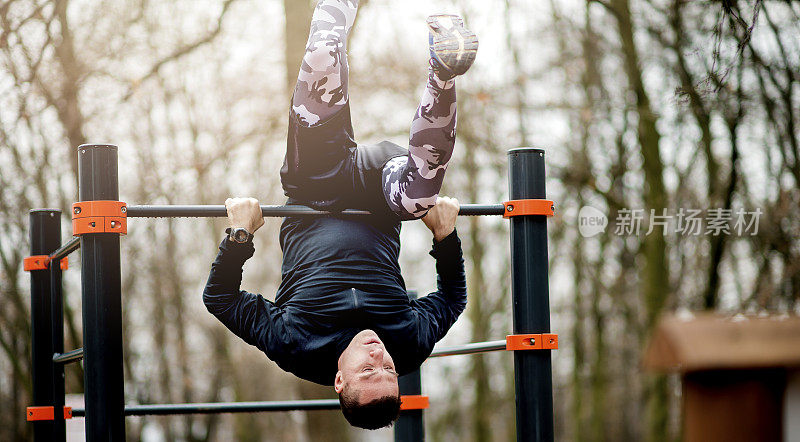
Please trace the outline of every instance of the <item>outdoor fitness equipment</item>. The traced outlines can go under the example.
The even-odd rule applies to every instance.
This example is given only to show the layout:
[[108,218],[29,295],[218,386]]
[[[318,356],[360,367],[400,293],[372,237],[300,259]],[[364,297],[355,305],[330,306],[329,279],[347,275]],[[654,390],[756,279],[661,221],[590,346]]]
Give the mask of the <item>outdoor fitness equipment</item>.
[[[24,260],[24,269],[31,272],[31,301],[33,406],[26,409],[27,419],[33,422],[35,441],[65,441],[65,419],[84,415],[87,442],[123,441],[125,437],[124,416],[339,409],[338,400],[320,400],[187,404],[125,405],[122,354],[120,236],[126,234],[128,218],[173,217],[226,217],[225,206],[129,206],[119,200],[117,146],[89,143],[79,147],[79,200],[72,209],[73,239],[61,245],[61,210],[39,209],[30,211],[31,256]],[[509,202],[491,205],[464,204],[458,214],[467,216],[496,215],[510,219],[511,266],[513,307],[513,334],[500,341],[473,343],[455,347],[435,349],[430,358],[502,350],[514,351],[517,441],[553,441],[552,375],[550,350],[558,348],[558,336],[550,333],[547,238],[547,218],[555,212],[553,202],[545,199],[544,150],[532,148],[509,149]],[[63,352],[62,271],[68,268],[67,255],[80,248],[82,252],[81,267],[84,348]],[[422,409],[428,408],[428,396],[422,396],[420,374],[418,370],[399,379],[403,412],[395,428],[395,441],[423,441]],[[84,364],[85,409],[73,409],[64,406],[64,365],[81,360]],[[304,206],[262,206],[263,216],[366,216],[367,211],[320,212]]]

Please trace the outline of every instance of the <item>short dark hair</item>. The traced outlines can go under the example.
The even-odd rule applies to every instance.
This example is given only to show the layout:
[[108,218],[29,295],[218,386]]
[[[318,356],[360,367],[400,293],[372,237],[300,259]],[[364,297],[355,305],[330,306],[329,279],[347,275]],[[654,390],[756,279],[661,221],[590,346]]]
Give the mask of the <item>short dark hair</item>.
[[389,395],[381,397],[365,404],[358,403],[358,391],[352,392],[345,389],[339,395],[339,400],[343,415],[352,426],[372,430],[386,427],[390,427],[399,415],[401,401],[399,395]]

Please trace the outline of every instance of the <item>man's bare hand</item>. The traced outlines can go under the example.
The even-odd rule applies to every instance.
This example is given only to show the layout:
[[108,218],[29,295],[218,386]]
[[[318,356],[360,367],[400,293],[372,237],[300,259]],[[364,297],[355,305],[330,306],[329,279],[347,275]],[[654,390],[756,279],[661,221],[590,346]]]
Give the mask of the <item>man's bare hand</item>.
[[245,228],[249,233],[254,234],[265,223],[258,200],[254,198],[228,198],[225,202],[228,217],[231,229],[241,228]]
[[456,219],[459,213],[460,205],[457,199],[446,197],[438,197],[437,201],[434,207],[430,209],[426,215],[422,219],[426,226],[431,230],[434,235],[434,239],[438,242],[442,240],[455,230]]

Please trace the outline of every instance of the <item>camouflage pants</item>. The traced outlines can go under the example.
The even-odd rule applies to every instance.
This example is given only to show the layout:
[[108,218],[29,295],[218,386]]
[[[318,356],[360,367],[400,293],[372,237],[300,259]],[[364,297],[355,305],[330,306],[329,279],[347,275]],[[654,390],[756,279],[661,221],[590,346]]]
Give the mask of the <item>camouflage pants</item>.
[[[456,118],[455,80],[441,81],[431,68],[421,102],[412,121],[408,155],[393,158],[384,167],[382,173],[383,192],[388,206],[402,219],[412,219],[421,217],[435,204],[455,142]],[[358,6],[358,0],[320,0],[313,15],[310,33],[291,107],[292,118],[299,124],[308,128],[321,127],[327,123],[343,125],[344,143],[352,142],[352,129],[349,119],[347,37],[355,19]],[[287,154],[287,162],[292,158],[296,163],[304,156],[305,152],[291,152],[292,146]],[[347,118],[338,118],[345,113]],[[296,151],[304,147],[295,146]]]

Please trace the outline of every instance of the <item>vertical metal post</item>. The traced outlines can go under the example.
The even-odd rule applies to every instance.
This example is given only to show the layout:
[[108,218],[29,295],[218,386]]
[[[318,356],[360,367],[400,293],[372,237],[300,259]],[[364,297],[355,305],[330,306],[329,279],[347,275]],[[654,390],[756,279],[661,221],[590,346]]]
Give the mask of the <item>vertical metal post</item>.
[[[120,253],[120,236],[115,233],[90,233],[81,236],[82,266],[81,272],[82,286],[84,369],[85,385],[86,435],[89,442],[106,442],[123,441],[125,437],[123,383],[121,298]],[[118,201],[118,176],[117,147],[112,145],[83,145],[78,148],[79,180],[79,201],[104,200]]]
[[[395,442],[421,442],[425,440],[424,433],[423,410],[404,410],[400,416],[394,427],[394,438]],[[398,378],[400,395],[421,395],[422,391],[421,374],[421,368]],[[408,295],[412,300],[417,298],[417,293],[414,291],[408,291]]]
[[[33,406],[55,406],[59,403],[63,404],[63,391],[58,399],[54,386],[54,364],[52,360],[54,349],[52,329],[51,278],[48,270],[32,270],[31,275],[31,313]],[[61,210],[49,209],[29,211],[31,255],[48,255],[59,247],[61,242],[60,219]],[[39,442],[65,440],[65,432],[62,408],[56,408],[57,420],[51,421],[33,421],[34,441]],[[58,419],[59,411],[62,419]]]
[[[512,217],[510,229],[513,309],[513,330],[515,334],[548,333],[550,329],[547,235],[547,217],[538,215]],[[514,352],[517,441],[552,441],[554,437],[551,357],[550,350],[525,350]],[[521,148],[509,150],[509,179],[510,199],[545,199],[545,173],[544,150],[532,148]]]
[[[420,442],[425,440],[424,433],[423,410],[407,410],[402,412],[394,427],[394,436],[395,442]],[[399,387],[401,395],[420,395],[422,390],[420,369],[399,378]]]

